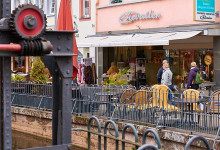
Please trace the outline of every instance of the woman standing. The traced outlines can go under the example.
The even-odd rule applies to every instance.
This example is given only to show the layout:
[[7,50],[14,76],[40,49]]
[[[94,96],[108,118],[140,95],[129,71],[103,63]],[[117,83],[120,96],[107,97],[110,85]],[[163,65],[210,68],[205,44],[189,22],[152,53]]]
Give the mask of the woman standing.
[[187,84],[187,89],[191,89],[189,88],[194,89],[196,89],[196,91],[199,87],[199,85],[195,83],[196,74],[199,70],[197,67],[196,62],[192,62],[191,64],[191,68],[189,74]]

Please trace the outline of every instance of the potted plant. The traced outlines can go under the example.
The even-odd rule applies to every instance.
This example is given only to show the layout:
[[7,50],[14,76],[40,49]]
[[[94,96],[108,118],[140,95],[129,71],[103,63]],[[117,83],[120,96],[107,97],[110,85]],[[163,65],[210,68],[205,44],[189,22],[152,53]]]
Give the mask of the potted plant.
[[129,81],[127,75],[127,74],[129,71],[129,69],[127,68],[125,68],[119,71],[119,72],[114,74],[108,77],[110,78],[106,79],[102,82],[104,86],[107,86],[105,87],[112,85],[120,86],[121,85],[127,85],[128,81]]

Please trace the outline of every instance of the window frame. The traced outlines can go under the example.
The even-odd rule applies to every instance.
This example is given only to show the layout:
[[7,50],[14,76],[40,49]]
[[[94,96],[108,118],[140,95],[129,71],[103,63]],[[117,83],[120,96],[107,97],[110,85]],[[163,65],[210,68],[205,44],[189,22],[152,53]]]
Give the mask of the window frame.
[[[26,63],[26,57],[24,56],[15,56],[13,58],[13,70],[25,73]],[[23,62],[24,60],[24,65],[19,66],[21,67],[16,67],[15,65],[15,61],[16,57],[19,59],[21,59],[23,57],[24,58]],[[20,65],[20,64],[19,63],[19,65]]]
[[[88,0],[83,0],[83,18],[89,18],[90,16],[90,12],[89,14],[90,8],[90,1]],[[89,6],[88,7],[84,6],[86,5],[86,1],[87,2]],[[86,11],[88,11],[88,14],[86,14]],[[87,9],[89,10],[86,10]]]
[[54,4],[55,2],[54,8],[54,12],[51,12],[53,1],[53,0],[44,0],[43,7],[43,9],[46,15],[49,16],[54,16],[55,15],[56,7],[56,0],[54,0]]
[[[83,21],[91,20],[91,0],[79,0],[80,7],[79,12],[80,16],[79,17],[80,19],[78,20]],[[85,1],[88,1],[88,6],[89,4],[88,9],[88,15],[85,15]]]
[[[55,14],[56,4],[56,0],[48,0],[50,1],[49,4],[50,8],[49,6],[49,13],[50,15],[54,15]],[[53,8],[53,13],[52,11]],[[54,5],[54,6],[53,7],[53,5]]]

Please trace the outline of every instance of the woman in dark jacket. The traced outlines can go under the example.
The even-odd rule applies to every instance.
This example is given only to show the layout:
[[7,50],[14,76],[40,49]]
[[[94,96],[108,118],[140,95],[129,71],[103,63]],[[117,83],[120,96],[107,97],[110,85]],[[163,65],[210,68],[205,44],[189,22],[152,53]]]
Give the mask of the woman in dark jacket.
[[187,84],[187,89],[196,89],[196,91],[199,87],[199,85],[195,83],[196,74],[199,70],[197,67],[196,62],[192,62],[191,65],[191,69],[189,73]]

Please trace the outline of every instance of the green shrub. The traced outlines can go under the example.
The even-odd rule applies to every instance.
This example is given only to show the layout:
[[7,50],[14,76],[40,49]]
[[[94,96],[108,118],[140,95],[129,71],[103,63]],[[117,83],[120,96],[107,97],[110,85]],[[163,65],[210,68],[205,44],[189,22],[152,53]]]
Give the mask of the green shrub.
[[13,75],[11,75],[11,81],[15,82],[13,81],[15,81],[15,76]]
[[33,64],[30,75],[31,82],[32,81],[40,83],[44,83],[48,82],[48,78],[46,77],[47,75],[45,72],[45,66],[43,62],[42,62],[40,57],[37,57],[34,63]]
[[14,75],[16,76],[11,75],[11,81],[26,81],[26,78],[20,75]]
[[104,80],[102,83],[104,83],[102,84],[106,86],[113,85],[118,85],[116,86],[123,85],[127,85],[128,81],[129,81],[127,77],[127,74],[130,70],[127,68],[125,68],[119,71],[119,72],[114,74],[114,75],[109,76],[109,78]]

